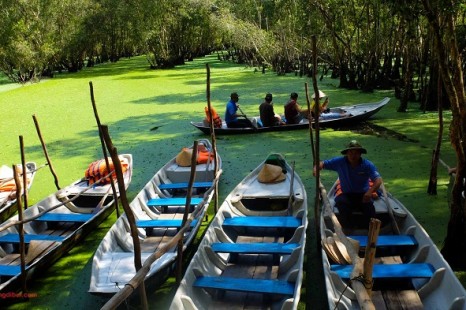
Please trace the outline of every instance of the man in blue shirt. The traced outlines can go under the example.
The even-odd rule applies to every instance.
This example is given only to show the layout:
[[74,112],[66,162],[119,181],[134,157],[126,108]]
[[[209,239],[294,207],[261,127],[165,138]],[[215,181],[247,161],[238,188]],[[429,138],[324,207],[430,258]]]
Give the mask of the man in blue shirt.
[[[228,128],[238,128],[253,127],[251,122],[248,120],[244,114],[238,114],[237,112],[239,108],[239,104],[237,102],[239,101],[239,97],[237,93],[233,92],[230,96],[230,99],[226,105],[225,120],[226,123]],[[238,117],[244,117],[244,119],[238,119]]]
[[[370,161],[361,157],[362,154],[366,154],[367,150],[360,145],[356,140],[352,140],[347,146],[348,147],[340,152],[344,155],[319,162],[319,169],[326,169],[336,171],[338,174],[340,182],[340,194],[336,193],[335,202],[335,206],[339,211],[339,219],[343,228],[350,228],[355,223],[352,220],[352,212],[355,210],[362,210],[364,217],[364,223],[368,227],[370,219],[375,217],[375,209],[373,203],[373,194],[377,192],[382,183],[382,179],[374,164]],[[316,168],[314,166],[314,174]]]

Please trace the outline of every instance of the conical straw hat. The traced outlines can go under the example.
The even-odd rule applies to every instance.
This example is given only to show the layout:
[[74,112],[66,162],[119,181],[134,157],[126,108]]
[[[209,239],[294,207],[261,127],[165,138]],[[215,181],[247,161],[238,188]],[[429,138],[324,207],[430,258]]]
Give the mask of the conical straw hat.
[[176,156],[176,163],[180,166],[187,167],[191,166],[191,164],[192,150],[187,148],[183,148],[181,152]]
[[276,183],[284,181],[286,177],[283,173],[281,167],[274,165],[268,164],[264,164],[264,165],[260,172],[259,173],[257,178],[259,182],[264,183]]
[[[326,94],[323,92],[319,90],[318,92],[319,94],[319,99],[322,98],[326,97]],[[312,96],[313,99],[315,99],[315,94],[316,96],[315,92]]]

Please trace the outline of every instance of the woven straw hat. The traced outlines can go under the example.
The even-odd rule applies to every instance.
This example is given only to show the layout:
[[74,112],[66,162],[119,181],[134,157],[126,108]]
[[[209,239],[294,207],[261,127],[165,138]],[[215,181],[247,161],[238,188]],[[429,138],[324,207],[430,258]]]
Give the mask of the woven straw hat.
[[181,152],[176,156],[176,163],[180,166],[187,167],[191,166],[191,164],[192,150],[187,148],[183,148]]
[[284,181],[286,178],[285,174],[282,172],[282,168],[278,166],[269,164],[264,164],[264,166],[263,167],[259,173],[257,178],[259,182],[264,183],[276,183]]
[[[318,92],[319,94],[319,98],[323,98],[328,96],[323,92],[319,90]],[[312,96],[313,99],[315,99],[315,94],[316,96],[315,92]]]

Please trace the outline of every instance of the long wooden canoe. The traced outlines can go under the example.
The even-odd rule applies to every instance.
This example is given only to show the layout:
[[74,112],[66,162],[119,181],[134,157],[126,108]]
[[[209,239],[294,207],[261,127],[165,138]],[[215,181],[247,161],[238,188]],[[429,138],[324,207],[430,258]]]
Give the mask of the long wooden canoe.
[[[344,106],[331,108],[331,111],[337,112],[339,113],[324,115],[318,120],[322,127],[337,127],[354,125],[368,119],[382,109],[391,99],[387,97],[378,102],[368,103],[363,103],[350,106]],[[257,133],[275,131],[285,131],[309,128],[309,123],[307,119],[303,119],[299,124],[294,124],[278,126],[264,127],[258,126],[260,118],[259,116],[249,117],[254,127],[240,128],[228,128],[223,120],[222,128],[215,128],[215,133],[218,135],[236,134]],[[206,134],[210,134],[210,128],[208,123],[203,121],[197,122],[192,121],[192,125]]]
[[[143,263],[149,256],[171,240],[181,226],[183,217],[191,168],[178,165],[174,156],[170,161],[157,171],[130,204],[137,221],[138,230],[142,253],[141,258]],[[93,260],[89,292],[95,294],[112,294],[118,292],[135,274],[133,241],[129,229],[128,218],[123,214],[110,229],[103,239],[96,251]],[[215,166],[213,160],[196,165],[196,175],[191,200],[190,213],[195,209],[199,209],[196,217],[191,228],[184,238],[184,250],[191,244],[200,227],[214,193]],[[156,285],[162,283],[166,274],[173,265],[177,257],[177,248],[172,248],[153,263],[145,281],[146,285]],[[208,140],[201,140],[198,144],[204,144],[211,153],[212,147]],[[221,166],[221,160],[219,156],[218,170]]]
[[[376,217],[382,221],[382,227],[376,243],[376,261],[372,273],[373,283],[372,300],[377,309],[466,309],[466,291],[425,230],[401,202],[388,193],[386,201],[383,196],[375,200]],[[330,210],[325,210],[321,214],[322,255],[329,309],[361,309],[349,280],[353,267],[347,260],[348,256],[338,237],[335,233]],[[363,251],[367,245],[367,229],[354,228],[350,230],[344,227],[347,235],[358,242],[361,249],[360,256],[364,258]],[[333,210],[338,217],[338,210],[334,208],[335,186],[327,193]],[[391,218],[395,219],[401,234],[397,234]],[[358,214],[353,218],[353,223],[358,223]],[[389,213],[389,207],[392,211],[393,217]]]
[[[24,224],[24,241],[26,245],[25,262],[26,280],[32,280],[36,274],[42,273],[53,263],[66,253],[104,220],[114,209],[112,190],[103,192],[98,195],[87,195],[87,197],[70,201],[64,193],[68,192],[68,187],[56,192],[43,199],[23,212],[23,219],[34,219]],[[21,260],[19,250],[20,238],[18,228],[15,224],[18,219],[17,215],[0,224],[0,292],[13,292],[21,286]],[[124,154],[119,157],[128,163],[128,168],[124,174],[125,187],[129,186],[132,174],[132,155]],[[88,190],[90,192],[95,191],[100,192],[99,186],[95,185]],[[75,182],[70,187],[74,187]]]
[[[303,275],[304,250],[306,239],[307,215],[307,201],[305,188],[298,175],[287,162],[283,167],[286,173],[283,181],[276,183],[260,183],[258,177],[266,163],[271,161],[264,161],[234,188],[224,201],[205,234],[196,252],[189,265],[173,300],[170,309],[288,309],[296,309],[299,301]],[[273,154],[273,158],[284,158],[280,155]]]

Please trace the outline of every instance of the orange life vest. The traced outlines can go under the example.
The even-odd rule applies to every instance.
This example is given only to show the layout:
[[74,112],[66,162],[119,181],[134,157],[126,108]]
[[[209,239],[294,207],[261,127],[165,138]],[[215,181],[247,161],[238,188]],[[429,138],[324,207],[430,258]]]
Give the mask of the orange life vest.
[[[107,175],[112,171],[114,171],[114,166],[111,158],[108,158],[110,169],[110,171],[107,168],[106,164],[105,159],[102,159],[92,162],[86,170],[85,172],[85,176],[89,183],[90,186],[98,181],[98,180]],[[128,167],[128,163],[124,160],[120,159],[120,163],[121,167],[123,173],[127,171]],[[99,184],[103,185],[105,184],[109,184],[111,180],[108,176],[107,178],[101,180]],[[116,174],[114,172],[111,177],[116,180]]]
[[[215,129],[216,128],[221,128],[222,126],[222,121],[221,119],[214,108],[212,107],[211,106],[211,111],[213,119]],[[205,107],[205,111],[206,117],[207,122],[210,123],[210,118],[209,111],[208,107]]]
[[[342,190],[339,178],[336,182],[335,191],[335,198],[343,193]],[[377,192],[373,192],[372,194],[372,198],[375,199],[377,199],[379,197]],[[373,184],[372,180],[369,180],[369,187],[372,187],[373,185]]]
[[198,147],[197,164],[204,164],[208,162],[213,162],[214,158],[212,153],[202,144],[199,144]]

